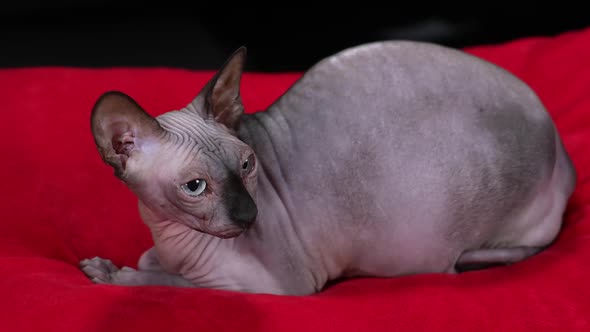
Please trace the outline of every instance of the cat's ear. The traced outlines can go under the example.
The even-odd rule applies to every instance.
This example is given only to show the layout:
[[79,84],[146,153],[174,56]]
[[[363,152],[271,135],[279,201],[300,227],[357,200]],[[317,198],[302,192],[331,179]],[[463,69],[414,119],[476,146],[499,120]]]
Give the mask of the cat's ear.
[[94,106],[91,116],[91,128],[97,148],[103,160],[113,167],[116,176],[122,179],[125,178],[128,160],[145,149],[147,144],[155,141],[164,131],[154,117],[145,112],[142,107],[130,97],[123,93],[116,91],[110,91],[100,96]]
[[238,49],[230,56],[219,70],[200,92],[188,107],[189,110],[196,112],[202,117],[206,119],[211,118],[227,127],[230,130],[237,131],[240,118],[244,111],[240,95],[240,82],[246,58],[246,48],[242,46]]

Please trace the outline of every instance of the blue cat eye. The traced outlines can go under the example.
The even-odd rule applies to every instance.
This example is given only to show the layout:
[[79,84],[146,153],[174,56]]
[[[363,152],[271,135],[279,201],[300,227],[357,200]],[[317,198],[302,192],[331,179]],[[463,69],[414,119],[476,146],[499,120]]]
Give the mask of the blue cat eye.
[[206,188],[206,181],[202,179],[194,179],[182,185],[181,188],[184,192],[190,196],[198,196],[202,194]]

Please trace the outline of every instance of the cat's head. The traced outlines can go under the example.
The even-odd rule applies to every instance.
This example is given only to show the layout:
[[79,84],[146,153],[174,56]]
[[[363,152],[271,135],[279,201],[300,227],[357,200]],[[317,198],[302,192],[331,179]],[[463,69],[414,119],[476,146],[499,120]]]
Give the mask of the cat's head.
[[245,47],[235,52],[188,106],[182,110],[169,112],[155,118],[149,114],[133,99],[122,92],[112,91],[101,95],[92,110],[91,124],[95,142],[102,159],[114,169],[115,173],[135,194],[156,219],[145,223],[168,220],[182,223],[196,230],[223,238],[238,236],[256,220],[257,208],[254,198],[256,193],[257,161],[253,150],[236,136],[244,109],[240,97],[240,81],[245,60]]

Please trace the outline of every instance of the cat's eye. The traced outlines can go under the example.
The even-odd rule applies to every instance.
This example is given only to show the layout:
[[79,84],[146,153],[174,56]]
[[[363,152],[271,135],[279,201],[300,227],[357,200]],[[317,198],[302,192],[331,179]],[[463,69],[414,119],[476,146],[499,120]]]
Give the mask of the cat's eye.
[[242,171],[248,173],[253,169],[255,161],[254,159],[254,155],[252,154],[243,162],[242,167]]
[[202,179],[196,179],[188,182],[182,185],[181,188],[184,192],[190,196],[198,196],[202,194],[206,188],[206,181]]

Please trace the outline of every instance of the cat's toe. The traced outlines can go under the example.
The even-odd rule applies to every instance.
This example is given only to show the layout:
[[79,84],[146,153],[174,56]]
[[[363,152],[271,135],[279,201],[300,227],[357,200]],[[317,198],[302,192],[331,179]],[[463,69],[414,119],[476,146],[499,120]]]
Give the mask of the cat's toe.
[[94,282],[99,283],[110,283],[111,279],[111,275],[119,270],[110,260],[99,258],[101,257],[95,257],[91,259],[85,259],[80,262],[80,267],[83,272]]

